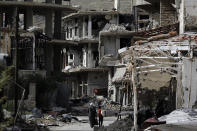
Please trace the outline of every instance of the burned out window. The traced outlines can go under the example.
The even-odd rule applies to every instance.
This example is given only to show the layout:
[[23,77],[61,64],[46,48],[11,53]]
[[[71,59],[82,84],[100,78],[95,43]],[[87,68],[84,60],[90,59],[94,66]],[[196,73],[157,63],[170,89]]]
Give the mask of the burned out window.
[[70,59],[72,59],[73,61],[74,55],[72,54],[70,54]]
[[120,49],[126,47],[130,47],[131,45],[130,46],[131,40],[130,38],[120,38]]
[[69,30],[67,26],[66,30],[67,34],[67,39],[69,36]]
[[76,19],[75,17],[75,23],[79,22],[78,21],[77,17]]
[[111,77],[113,77],[115,73],[113,72],[115,72],[114,69],[114,67],[111,71]]
[[149,19],[149,15],[140,15],[139,18],[140,20],[145,19]]
[[97,59],[99,55],[98,51],[94,51],[93,54],[93,59],[96,60]]
[[72,37],[72,27],[70,30],[70,37]]
[[110,90],[109,92],[112,96],[114,94],[114,90]]
[[139,23],[139,28],[144,28],[145,26],[145,24],[143,23]]
[[138,19],[139,26],[138,24],[139,28],[143,29],[141,28],[147,28],[150,23],[149,16],[150,15],[143,14],[141,15],[139,15],[139,21]]
[[78,27],[75,27],[75,36],[77,36],[77,33]]
[[127,30],[131,30],[132,26],[132,24],[134,21],[134,17],[131,15],[120,15],[119,18],[119,22],[122,26],[123,24],[126,29]]

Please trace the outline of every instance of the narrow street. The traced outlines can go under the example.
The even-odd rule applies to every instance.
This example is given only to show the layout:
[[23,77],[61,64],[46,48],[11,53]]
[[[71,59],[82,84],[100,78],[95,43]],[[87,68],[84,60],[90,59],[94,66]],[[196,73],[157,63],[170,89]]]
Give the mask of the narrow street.
[[[88,116],[78,116],[76,117],[80,120],[87,121],[86,123],[77,122],[73,123],[66,124],[60,127],[61,126],[53,126],[49,127],[50,131],[93,131],[94,129],[90,127],[89,122],[88,124]],[[118,118],[115,117],[104,117],[103,125],[106,126],[107,126],[112,123]]]
[[197,131],[197,35],[197,4],[197,0],[4,0],[0,2],[0,131],[178,131]]

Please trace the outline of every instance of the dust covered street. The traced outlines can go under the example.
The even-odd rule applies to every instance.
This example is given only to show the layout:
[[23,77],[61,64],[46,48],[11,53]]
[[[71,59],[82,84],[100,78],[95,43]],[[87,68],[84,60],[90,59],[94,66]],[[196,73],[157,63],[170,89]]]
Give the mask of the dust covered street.
[[[75,122],[67,124],[65,124],[62,126],[54,126],[48,127],[50,131],[94,131],[94,129],[90,127],[89,121],[88,118],[89,120],[88,116],[78,116],[76,117],[80,120],[81,120],[85,121],[83,123],[79,122]],[[103,126],[107,126],[112,123],[118,118],[116,117],[104,117]]]
[[197,0],[0,0],[0,131],[178,131],[197,131],[197,16]]

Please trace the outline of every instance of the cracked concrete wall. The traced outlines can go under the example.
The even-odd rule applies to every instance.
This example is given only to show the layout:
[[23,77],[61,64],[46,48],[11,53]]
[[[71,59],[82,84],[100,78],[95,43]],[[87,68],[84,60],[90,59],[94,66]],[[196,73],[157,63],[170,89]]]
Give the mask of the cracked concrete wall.
[[[176,80],[168,73],[162,72],[152,72],[148,73],[143,73],[139,75],[140,88],[138,89],[139,101],[140,106],[145,107],[149,107],[149,108],[154,110],[157,106],[160,100],[161,101],[167,101],[167,102],[169,105],[168,110],[172,110],[175,109],[175,102]],[[157,68],[150,68],[146,69],[141,69],[141,71],[150,70],[154,70]],[[161,62],[169,62],[171,61],[165,60],[158,60]],[[144,66],[148,64],[143,63],[139,66]],[[155,64],[154,62],[150,61],[148,62],[153,62],[151,63]]]
[[149,73],[145,75],[145,74],[140,75],[140,79],[141,87],[143,88],[147,88],[153,90],[159,91],[160,89],[160,88],[164,87],[168,87],[170,86],[170,82],[171,78],[170,74],[157,72],[152,72],[154,73]]
[[196,30],[197,28],[197,12],[196,14],[197,10],[197,1],[195,0],[185,0],[185,18],[186,30]]

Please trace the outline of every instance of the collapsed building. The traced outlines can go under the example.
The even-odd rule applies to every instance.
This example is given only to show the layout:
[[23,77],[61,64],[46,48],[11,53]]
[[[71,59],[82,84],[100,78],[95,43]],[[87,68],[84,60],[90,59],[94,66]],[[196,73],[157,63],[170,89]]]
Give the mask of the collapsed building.
[[[189,92],[196,89],[193,88],[194,77],[187,77],[190,76],[194,76],[195,71],[188,72],[188,70],[192,70],[195,62],[195,33],[195,24],[188,24],[194,20],[195,16],[191,10],[191,6],[192,4],[195,8],[196,2],[192,1],[187,1],[187,0],[183,2],[178,0],[172,1],[161,1],[159,2],[160,8],[159,18],[160,27],[161,25],[159,34],[155,33],[153,36],[146,39],[146,36],[141,39],[136,41],[133,46],[139,46],[140,48],[144,48],[143,44],[144,45],[149,45],[150,50],[155,50],[155,47],[153,49],[152,47],[157,45],[159,48],[156,47],[157,52],[158,50],[157,56],[158,56],[162,56],[161,51],[168,52],[166,56],[168,60],[172,59],[176,59],[174,65],[170,66],[176,69],[174,72],[177,75],[173,75],[169,72],[167,73],[172,75],[168,76],[168,81],[164,82],[167,79],[163,78],[166,74],[161,74],[161,76],[156,75],[156,77],[152,76],[147,76],[152,73],[146,74],[147,78],[144,79],[144,77],[140,75],[139,79],[140,86],[145,87],[149,86],[150,89],[157,85],[157,88],[163,86],[162,84],[163,82],[169,85],[170,89],[173,89],[172,95],[173,97],[170,101],[177,103],[173,106],[180,109],[181,107],[188,108],[192,108],[195,104],[196,98],[195,91]],[[176,28],[169,28],[163,29],[161,28],[167,26],[165,25],[174,24],[179,20],[179,26],[173,26]],[[155,56],[150,56],[153,57],[151,60],[154,66],[155,62],[159,60],[161,64],[164,58],[162,57],[153,61]],[[155,79],[154,84],[149,85],[145,80],[152,81],[151,79]],[[152,5],[154,5],[156,1],[146,0]],[[171,31],[178,31],[179,28],[179,34],[177,37],[175,32],[169,32]],[[148,60],[150,53],[142,57],[147,57],[147,61]],[[147,5],[140,6],[138,5],[139,8],[145,8]],[[161,80],[159,85],[156,83]],[[177,95],[173,94],[174,91]],[[147,6],[151,6],[148,3]],[[139,92],[140,97],[139,98],[140,100],[141,96]],[[167,31],[165,33],[162,31]],[[164,45],[165,42],[166,48]],[[190,67],[187,66],[190,65]],[[144,49],[139,49],[142,50]],[[156,79],[159,78],[161,79]]]
[[[129,31],[127,28],[115,27],[115,29],[109,27],[107,30],[100,32],[100,42],[99,46],[100,56],[100,66],[110,68],[108,75],[108,95],[112,100],[125,105],[132,104],[133,90],[132,92],[131,76],[126,67],[128,63],[124,57],[129,58],[132,56],[122,56],[122,54],[130,48],[128,47],[135,45],[135,42],[139,40],[143,41],[147,38],[153,36],[165,33],[169,33],[171,31],[177,31],[178,27],[176,15],[176,9],[171,5],[176,1],[164,1],[137,1],[133,3],[133,10],[134,18],[132,22],[133,24],[132,28]],[[145,94],[149,95],[148,94],[149,91],[159,98],[152,98],[157,102],[153,105],[155,106],[162,93],[163,96],[173,92],[170,91],[171,81],[172,78],[168,75],[165,75],[166,78],[159,82],[160,74],[159,73],[154,75],[158,78],[156,78],[151,76],[147,77],[147,81],[153,81],[149,83],[141,83],[141,87],[144,91],[143,95],[139,97],[140,100],[144,95],[144,100],[147,100],[147,96],[145,98]],[[151,105],[152,100],[144,102],[140,105]],[[114,45],[113,49],[118,50],[115,52],[110,52],[113,47],[108,45]],[[166,17],[168,12],[172,17]],[[155,92],[162,92],[160,95]],[[168,91],[163,90],[164,87]],[[114,39],[116,41],[111,41]],[[110,42],[109,38],[111,38]],[[105,51],[108,50],[108,52]]]

